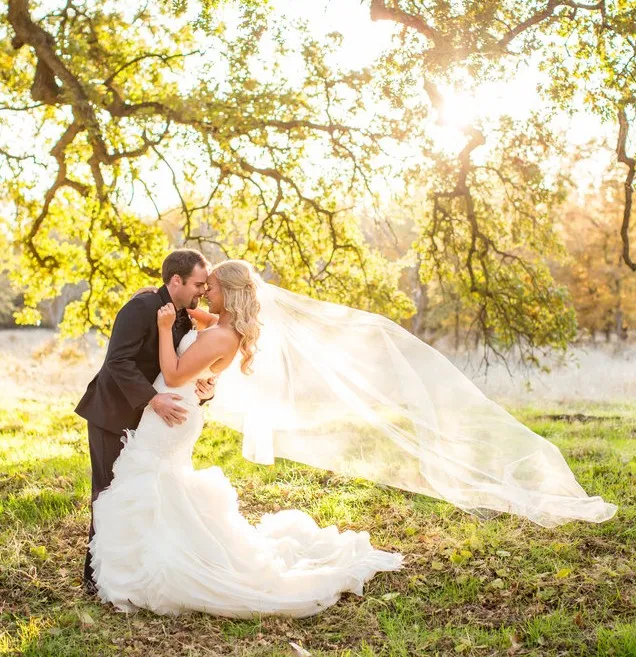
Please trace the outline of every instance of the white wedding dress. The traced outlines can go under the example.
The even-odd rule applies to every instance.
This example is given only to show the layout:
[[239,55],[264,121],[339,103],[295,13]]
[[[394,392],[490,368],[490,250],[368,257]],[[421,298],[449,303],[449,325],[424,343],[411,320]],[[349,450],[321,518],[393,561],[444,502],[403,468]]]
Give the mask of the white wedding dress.
[[[261,614],[278,614],[297,617],[311,616],[336,603],[342,592],[349,591],[361,595],[364,583],[380,571],[399,570],[403,556],[372,548],[368,532],[338,531],[335,526],[320,528],[308,514],[295,509],[265,515],[255,527],[239,513],[236,491],[218,466],[194,471],[191,453],[203,427],[203,412],[195,393],[194,381],[177,388],[167,388],[161,373],[153,385],[160,392],[172,391],[182,395],[188,414],[185,423],[170,428],[147,406],[137,430],[128,432],[126,443],[114,466],[114,478],[109,488],[101,493],[93,506],[95,534],[89,545],[99,597],[124,612],[144,607],[160,614],[178,614],[186,610],[198,610],[227,617],[249,617]],[[184,336],[177,352],[180,356],[197,338],[194,330]]]

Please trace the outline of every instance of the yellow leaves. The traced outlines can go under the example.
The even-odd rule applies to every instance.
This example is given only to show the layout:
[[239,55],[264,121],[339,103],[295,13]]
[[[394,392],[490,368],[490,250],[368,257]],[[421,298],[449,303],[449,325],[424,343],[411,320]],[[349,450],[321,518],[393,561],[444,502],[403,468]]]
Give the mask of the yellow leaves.
[[468,545],[471,550],[480,552],[484,550],[484,544],[481,538],[479,538],[474,532],[468,540]]
[[473,556],[471,550],[461,549],[453,552],[449,557],[450,562],[455,565],[462,565],[468,562]]
[[409,577],[408,582],[409,588],[413,590],[419,590],[421,587],[426,586],[426,576],[423,574],[417,574]]
[[564,579],[570,576],[572,572],[572,569],[568,568],[561,568],[555,573],[555,577],[558,579]]
[[49,555],[46,546],[32,546],[29,551],[32,556],[39,561],[46,561],[49,557]]
[[83,627],[88,627],[94,625],[95,621],[89,613],[89,612],[76,606],[76,614],[80,622]]
[[381,596],[381,599],[385,601],[391,601],[399,597],[400,593],[396,591],[392,591],[394,592],[389,592]]
[[550,548],[556,552],[560,552],[569,546],[568,545],[568,544],[560,542],[554,542],[550,544]]
[[15,625],[15,632],[0,632],[0,654],[24,654],[25,649],[30,649],[40,641],[44,631],[51,626],[51,619],[30,615],[25,619],[17,619]]
[[38,325],[41,321],[42,317],[40,312],[36,308],[30,307],[24,307],[17,311],[14,315],[17,325]]

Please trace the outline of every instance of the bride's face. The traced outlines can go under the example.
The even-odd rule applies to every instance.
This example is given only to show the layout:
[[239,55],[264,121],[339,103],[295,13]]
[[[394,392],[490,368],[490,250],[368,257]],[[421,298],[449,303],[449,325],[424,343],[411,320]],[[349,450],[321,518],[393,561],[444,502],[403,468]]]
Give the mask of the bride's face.
[[207,300],[210,312],[215,314],[219,314],[225,309],[224,302],[223,288],[214,274],[211,274],[207,280],[207,289],[205,293],[205,296]]

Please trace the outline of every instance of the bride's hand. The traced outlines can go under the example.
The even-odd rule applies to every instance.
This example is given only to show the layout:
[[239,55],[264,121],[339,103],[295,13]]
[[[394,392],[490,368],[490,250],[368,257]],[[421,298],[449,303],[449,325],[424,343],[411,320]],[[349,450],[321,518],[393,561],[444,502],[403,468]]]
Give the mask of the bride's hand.
[[175,321],[176,317],[176,312],[173,303],[169,303],[159,308],[157,315],[157,324],[160,329],[163,328],[171,329]]
[[132,299],[142,294],[149,293],[157,293],[159,288],[158,288],[154,286],[147,286],[141,288],[134,293],[131,298]]
[[219,316],[215,314],[207,312],[199,308],[194,309],[187,309],[189,316],[193,319],[197,321],[197,328],[207,328],[212,325],[218,323]]

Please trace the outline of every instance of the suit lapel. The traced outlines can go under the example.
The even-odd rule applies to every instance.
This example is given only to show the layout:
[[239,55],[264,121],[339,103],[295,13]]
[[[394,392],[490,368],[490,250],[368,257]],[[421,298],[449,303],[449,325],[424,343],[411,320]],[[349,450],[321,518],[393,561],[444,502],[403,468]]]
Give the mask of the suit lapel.
[[[188,321],[177,321],[179,318],[179,314],[186,311],[177,311],[177,319],[172,327],[173,343],[176,350],[183,336],[192,329],[192,323],[186,312],[185,318]],[[165,285],[163,285],[158,291],[161,301],[161,306],[172,302],[174,304]]]

